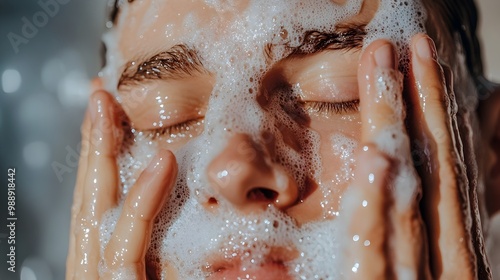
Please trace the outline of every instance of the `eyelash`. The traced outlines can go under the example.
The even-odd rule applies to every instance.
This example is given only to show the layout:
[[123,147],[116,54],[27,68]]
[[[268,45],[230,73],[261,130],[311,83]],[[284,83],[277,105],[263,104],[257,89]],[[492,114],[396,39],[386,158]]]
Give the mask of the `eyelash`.
[[180,123],[165,127],[143,131],[145,134],[153,140],[157,138],[165,135],[169,135],[182,133],[187,131],[193,127],[198,124],[203,123],[204,119],[202,118],[197,118],[199,119],[194,119],[190,120]]
[[[354,100],[342,102],[319,102],[313,101],[301,102],[305,109],[318,113],[335,114],[340,114],[351,113],[359,111],[359,99]],[[153,140],[165,135],[177,134],[188,131],[192,127],[197,124],[204,121],[204,118],[199,118],[190,120],[177,124],[161,128],[148,130],[144,131],[145,134]]]
[[342,114],[351,113],[359,111],[359,99],[349,101],[341,102],[320,102],[310,101],[302,102],[304,108],[311,111],[316,113],[337,114]]

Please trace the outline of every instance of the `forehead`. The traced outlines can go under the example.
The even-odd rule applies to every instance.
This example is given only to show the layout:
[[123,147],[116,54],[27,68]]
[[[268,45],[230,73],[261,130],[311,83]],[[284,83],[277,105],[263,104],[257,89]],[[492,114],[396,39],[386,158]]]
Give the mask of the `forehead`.
[[[227,27],[237,19],[241,20],[241,16],[249,7],[250,0],[223,0],[217,1],[195,0],[136,0],[131,3],[124,4],[119,15],[118,28],[118,41],[122,57],[127,60],[131,60],[167,49],[177,44],[184,44],[183,40],[191,34],[186,27],[186,22],[196,22],[196,26],[209,27],[215,31],[214,35],[230,32]],[[350,2],[362,2],[361,8],[358,13],[349,17],[346,22],[358,24],[366,24],[374,15],[378,7],[379,0],[324,0],[334,6],[343,6]],[[259,14],[247,14],[244,20],[251,21],[258,21]],[[277,11],[281,5],[268,5]],[[240,32],[248,32],[248,30],[241,29]],[[290,1],[290,5],[295,2],[301,1]],[[299,12],[306,13],[305,9]],[[279,11],[274,12],[279,16]],[[284,3],[288,1],[276,1]],[[238,30],[232,29],[233,33]]]
[[121,8],[118,25],[119,27],[119,35],[118,39],[123,58],[130,58],[139,53],[149,53],[170,47],[176,44],[180,44],[179,40],[185,32],[182,27],[187,17],[196,17],[201,24],[208,24],[212,18],[219,16],[217,11],[201,0],[194,0],[190,1],[180,0],[159,1],[155,0],[140,0],[127,4]]

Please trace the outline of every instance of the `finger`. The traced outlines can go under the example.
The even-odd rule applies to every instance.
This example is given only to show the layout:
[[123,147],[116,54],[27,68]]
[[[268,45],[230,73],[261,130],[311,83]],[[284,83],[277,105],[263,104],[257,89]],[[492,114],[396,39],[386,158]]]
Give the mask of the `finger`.
[[402,124],[401,82],[400,84],[401,75],[396,69],[396,61],[394,49],[390,42],[383,40],[378,40],[368,46],[361,57],[358,73],[358,77],[360,89],[360,102],[362,125],[362,142],[369,143],[373,141],[380,146],[384,146],[385,140],[380,138],[386,137],[387,132],[396,125]]
[[149,245],[154,219],[161,209],[174,186],[177,174],[177,166],[174,155],[169,151],[161,150],[141,175],[136,183],[131,189],[124,203],[122,212],[109,243],[105,250],[104,257],[108,273],[114,277],[122,271],[133,271],[137,276],[141,276],[145,275],[145,255]]
[[104,86],[102,78],[98,77],[96,77],[92,79],[90,83],[91,87],[91,91],[94,92],[100,90],[104,90]]
[[396,279],[432,279],[429,265],[427,247],[427,242],[425,228],[418,206],[418,200],[414,200],[411,204],[407,205],[407,207],[395,212],[391,212],[391,219],[393,222],[393,237],[391,245],[392,255],[394,262],[394,273]]
[[357,158],[358,165],[355,172],[355,179],[345,199],[346,206],[345,213],[353,213],[347,218],[351,221],[349,228],[349,238],[352,238],[347,246],[345,266],[347,270],[346,274],[348,279],[387,279],[390,273],[387,268],[387,245],[388,223],[386,222],[387,216],[388,199],[386,182],[388,178],[390,163],[374,146],[364,146]]
[[449,66],[442,65],[447,91],[445,93],[447,101],[447,116],[453,132],[451,135],[451,141],[454,145],[459,157],[463,164],[460,166],[463,177],[465,196],[468,202],[468,211],[465,212],[466,216],[465,220],[470,220],[471,224],[467,227],[466,231],[470,234],[470,239],[473,244],[473,248],[476,258],[476,274],[479,279],[491,279],[490,269],[487,257],[484,237],[482,231],[482,224],[481,220],[478,193],[478,186],[476,180],[476,171],[472,168],[464,168],[469,162],[476,162],[473,139],[470,137],[461,138],[462,134],[466,135],[463,130],[464,126],[460,127],[459,120],[464,119],[463,112],[459,114],[459,109],[453,86],[453,72]]
[[422,169],[422,181],[424,196],[424,217],[426,222],[429,239],[429,249],[432,273],[435,278],[456,279],[470,279],[474,277],[474,257],[468,226],[465,221],[471,218],[467,214],[468,205],[467,184],[468,180],[462,164],[461,152],[456,149],[452,119],[450,115],[452,102],[448,99],[446,81],[441,67],[438,62],[434,44],[430,38],[420,33],[412,41],[412,66],[414,86],[410,87],[410,99],[416,110],[415,114],[417,131],[416,132],[417,138],[425,140],[428,144],[425,148],[432,152],[428,155],[427,161]]
[[117,139],[119,130],[115,104],[112,96],[108,93],[104,91],[97,91],[91,98],[95,106],[91,107],[90,114],[92,121],[92,125],[89,138],[90,147],[88,157],[88,168],[86,173],[85,184],[83,195],[83,201],[90,202],[83,205],[82,211],[93,216],[93,212],[101,213],[115,205],[117,196],[118,178],[118,172],[116,162],[117,148],[121,142],[121,139]]
[[88,157],[90,144],[89,140],[91,128],[91,123],[89,109],[87,109],[84,118],[81,128],[81,132],[82,138],[81,142],[80,155],[78,166],[78,170],[77,175],[75,186],[74,196],[72,212],[74,218],[81,209],[81,205],[83,197],[83,188],[85,184],[85,180],[87,172],[88,164]]
[[88,138],[89,147],[87,157],[87,165],[85,177],[82,185],[81,206],[80,210],[75,219],[75,245],[78,244],[75,251],[75,257],[74,261],[75,271],[75,278],[80,279],[90,279],[98,276],[97,270],[100,252],[99,233],[99,224],[103,213],[110,208],[115,205],[117,193],[118,182],[117,178],[118,174],[115,157],[116,153],[116,148],[120,142],[115,136],[118,129],[114,111],[114,106],[113,97],[103,91],[98,91],[92,95],[89,108],[89,114],[91,122],[90,131]]
[[418,177],[412,165],[409,140],[404,123],[405,119],[405,111],[402,94],[402,86],[403,76],[396,68],[396,57],[394,47],[390,42],[383,40],[378,40],[368,46],[362,56],[359,69],[360,99],[362,126],[362,142],[367,143],[375,143],[380,150],[389,155],[393,163],[393,177],[389,182],[391,201],[395,206],[388,211],[386,224],[391,224],[391,243],[390,250],[393,261],[391,265],[396,278],[402,277],[406,279],[425,277],[428,271],[426,264],[424,245],[423,225],[418,207],[418,195],[420,188]]
[[[83,122],[80,129],[82,137],[80,151],[80,155],[78,167],[77,177],[75,187],[74,197],[72,211],[72,221],[76,215],[80,211],[83,194],[83,187],[85,179],[87,172],[87,167],[88,157],[90,146],[91,123],[90,114],[90,104],[85,113],[84,117]],[[100,78],[96,78],[91,81],[91,85],[92,93],[102,89],[102,81]]]
[[71,219],[69,240],[68,253],[66,264],[67,269],[66,272],[66,279],[71,279],[74,273],[75,253],[76,246],[75,241],[75,235],[76,227],[75,229],[76,219],[78,214],[81,208],[83,192],[84,179],[86,175],[87,167],[88,143],[88,136],[90,133],[90,128],[91,126],[89,113],[87,108],[86,114],[85,112],[83,123],[81,127],[81,131],[82,137],[78,167],[77,175],[73,197],[73,202],[71,210]]
[[[84,181],[86,176],[89,148],[90,144],[89,141],[89,137],[91,129],[91,124],[89,106],[85,112],[80,131],[81,131],[82,139],[80,145],[80,154],[77,175],[73,197],[73,202],[71,212],[71,219],[68,252],[66,263],[67,270],[66,271],[66,279],[70,279],[74,275],[75,253],[76,246],[75,241],[75,224],[77,216],[80,211],[82,202]],[[92,79],[91,86],[91,91],[94,92],[102,88],[102,81],[100,78]]]

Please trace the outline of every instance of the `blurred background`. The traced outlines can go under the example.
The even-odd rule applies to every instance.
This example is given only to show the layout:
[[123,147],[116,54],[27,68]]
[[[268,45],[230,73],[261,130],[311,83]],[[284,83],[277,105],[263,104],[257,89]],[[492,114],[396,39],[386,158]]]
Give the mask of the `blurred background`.
[[[2,174],[0,218],[0,279],[7,280],[12,279],[39,280],[64,279],[71,205],[76,172],[77,154],[80,135],[79,130],[89,93],[89,81],[100,69],[101,35],[106,29],[107,13],[107,0],[41,0],[42,3],[57,3],[45,8],[38,4],[39,0],[0,0],[0,168]],[[7,271],[7,230],[6,226],[7,204],[7,168],[16,167],[16,215],[18,219],[16,225],[16,274]]]
[[[0,279],[46,280],[55,279],[64,279],[72,196],[76,173],[80,138],[79,130],[89,93],[89,81],[101,68],[101,35],[106,29],[109,0],[0,0],[0,175],[2,183],[0,187]],[[478,0],[482,16],[482,38],[487,77],[500,83],[500,38],[498,31],[500,24],[500,0]],[[16,273],[7,272],[8,235],[7,222],[7,168],[16,168]],[[48,7],[38,3],[56,3]]]

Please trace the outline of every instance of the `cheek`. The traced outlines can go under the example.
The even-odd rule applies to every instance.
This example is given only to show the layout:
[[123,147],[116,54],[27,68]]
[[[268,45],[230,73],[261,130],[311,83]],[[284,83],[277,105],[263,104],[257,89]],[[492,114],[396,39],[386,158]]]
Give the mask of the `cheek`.
[[311,128],[319,134],[320,144],[317,151],[320,155],[321,167],[321,173],[317,179],[316,186],[301,200],[303,201],[286,212],[295,219],[299,224],[326,219],[333,219],[340,214],[340,203],[344,192],[352,181],[352,174],[355,167],[354,153],[359,145],[361,124],[359,114],[352,114],[345,116],[337,116],[333,118],[311,118]]
[[351,180],[353,175],[353,170],[355,161],[354,154],[359,144],[358,138],[352,137],[340,132],[334,132],[332,133],[322,133],[321,137],[320,151],[322,167],[321,182],[324,184],[328,184],[333,186],[345,183]]
[[157,138],[156,140],[159,147],[163,149],[170,150],[175,153],[177,151],[182,148],[192,140],[196,139],[200,135],[203,133],[205,120],[200,120],[195,122],[181,132],[166,134]]
[[329,120],[328,125],[322,124],[322,129],[317,129],[320,133],[320,148],[319,152],[321,156],[322,171],[319,180],[319,187],[317,191],[322,193],[323,200],[320,204],[327,218],[337,216],[340,209],[340,201],[345,190],[352,181],[355,167],[355,159],[354,155],[359,145],[360,133],[361,125],[359,119],[359,114],[344,116],[335,121]]

